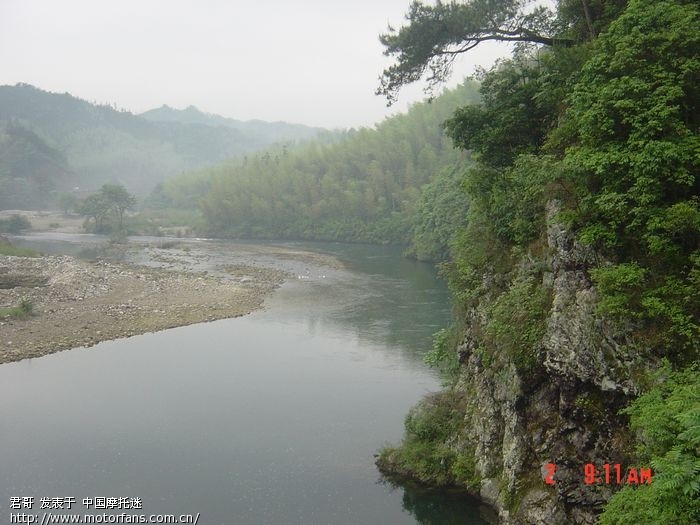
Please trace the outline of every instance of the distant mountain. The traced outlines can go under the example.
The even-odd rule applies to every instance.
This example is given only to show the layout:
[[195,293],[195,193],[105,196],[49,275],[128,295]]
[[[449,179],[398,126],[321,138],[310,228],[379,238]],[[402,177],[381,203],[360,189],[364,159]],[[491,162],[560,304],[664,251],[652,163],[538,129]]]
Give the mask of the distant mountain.
[[258,120],[241,121],[220,116],[215,114],[205,113],[191,105],[184,109],[180,110],[164,105],[159,108],[153,109],[140,114],[143,118],[156,122],[177,122],[187,124],[197,124],[235,129],[244,133],[248,136],[255,137],[268,143],[313,139],[321,132],[326,131],[321,128],[311,127],[299,124],[294,124],[283,122],[269,122]]
[[12,198],[30,187],[37,191],[34,207],[43,206],[48,199],[46,193],[66,190],[76,185],[85,190],[95,189],[107,182],[123,183],[133,193],[146,194],[158,183],[175,174],[217,164],[229,158],[259,150],[277,142],[290,142],[312,138],[320,129],[286,123],[242,122],[203,113],[193,107],[180,111],[165,107],[150,111],[141,116],[107,106],[93,104],[68,94],[50,93],[26,84],[0,87],[0,141],[0,188],[5,200],[16,201]]

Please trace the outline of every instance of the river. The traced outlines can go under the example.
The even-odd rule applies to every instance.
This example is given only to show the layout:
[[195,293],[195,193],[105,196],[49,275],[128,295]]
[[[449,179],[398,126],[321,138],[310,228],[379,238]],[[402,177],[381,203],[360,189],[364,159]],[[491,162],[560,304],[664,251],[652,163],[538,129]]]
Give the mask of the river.
[[[77,501],[70,513],[103,513],[82,507],[83,498],[108,497],[141,498],[143,510],[110,510],[109,514],[200,514],[199,524],[484,524],[486,512],[474,500],[446,492],[394,486],[382,480],[373,463],[373,455],[383,445],[401,439],[404,414],[426,393],[440,388],[440,378],[421,361],[431,342],[431,334],[450,323],[448,292],[430,265],[404,259],[397,248],[326,243],[287,244],[334,255],[344,262],[344,269],[306,268],[266,300],[265,308],[245,317],[183,327],[109,342],[0,366],[0,481],[0,522],[8,516],[11,497],[35,497],[32,513],[40,515],[39,498],[74,497]],[[71,251],[68,241],[55,238],[49,250],[45,236],[36,240],[44,251]],[[21,243],[32,246],[31,237]]]

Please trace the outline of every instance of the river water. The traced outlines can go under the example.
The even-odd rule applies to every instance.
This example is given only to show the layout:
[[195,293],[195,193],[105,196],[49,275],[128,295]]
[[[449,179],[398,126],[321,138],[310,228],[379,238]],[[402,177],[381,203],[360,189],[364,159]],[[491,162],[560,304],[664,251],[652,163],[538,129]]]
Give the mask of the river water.
[[[459,495],[391,485],[382,480],[373,463],[373,455],[383,445],[401,439],[404,414],[422,396],[441,387],[438,376],[421,361],[431,342],[431,334],[450,322],[448,293],[431,266],[404,259],[396,248],[322,243],[296,245],[335,255],[346,264],[342,270],[307,268],[266,300],[265,309],[244,317],[171,329],[0,366],[0,524],[9,518],[11,497],[35,497],[32,513],[40,515],[39,498],[75,497],[72,513],[103,513],[82,507],[83,497],[137,497],[143,501],[143,510],[112,510],[111,514],[199,514],[199,524],[486,524],[478,503]],[[70,251],[57,240],[49,250],[43,237],[44,251]]]

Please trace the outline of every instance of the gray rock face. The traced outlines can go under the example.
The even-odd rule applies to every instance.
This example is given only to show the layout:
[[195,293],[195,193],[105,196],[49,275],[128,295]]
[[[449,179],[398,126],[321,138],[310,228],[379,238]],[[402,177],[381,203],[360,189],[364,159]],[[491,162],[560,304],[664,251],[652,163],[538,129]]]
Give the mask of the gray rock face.
[[[594,524],[599,509],[610,496],[612,487],[603,485],[591,486],[584,484],[583,466],[591,462],[599,468],[605,463],[627,463],[620,451],[626,438],[625,427],[618,413],[636,389],[633,379],[635,366],[642,366],[626,335],[626,330],[602,319],[596,313],[596,292],[586,270],[594,264],[599,264],[594,253],[579,243],[557,220],[560,204],[554,200],[547,205],[548,254],[542,284],[551,291],[552,304],[539,350],[538,365],[525,376],[506,355],[486,365],[479,351],[479,322],[483,322],[483,312],[472,311],[467,314],[471,324],[458,351],[462,369],[457,387],[469,401],[462,433],[453,442],[473,446],[477,473],[481,480],[480,497],[495,507],[503,524],[523,525],[544,524]],[[553,485],[543,482],[548,462],[556,465]]]
[[547,207],[548,245],[552,251],[551,259],[553,303],[543,344],[546,353],[544,364],[549,372],[570,380],[591,383],[604,391],[619,391],[629,394],[636,393],[636,385],[629,379],[635,366],[639,364],[639,359],[624,333],[608,322],[595,315],[596,295],[594,288],[587,275],[586,269],[596,262],[595,254],[572,237],[555,219],[561,208],[557,201],[550,201]]

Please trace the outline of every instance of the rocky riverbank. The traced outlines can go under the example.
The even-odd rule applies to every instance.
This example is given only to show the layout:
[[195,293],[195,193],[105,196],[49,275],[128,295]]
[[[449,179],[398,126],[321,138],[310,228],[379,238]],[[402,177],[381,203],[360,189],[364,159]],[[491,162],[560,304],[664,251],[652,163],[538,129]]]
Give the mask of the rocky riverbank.
[[[455,350],[458,369],[452,388],[426,398],[408,413],[405,440],[399,447],[386,447],[376,461],[381,472],[397,480],[412,479],[431,485],[457,485],[496,508],[502,525],[596,524],[600,510],[615,488],[605,483],[584,484],[583,465],[632,464],[630,438],[621,410],[640,387],[634,380],[656,365],[635,346],[626,325],[606,320],[596,312],[597,292],[587,273],[597,256],[558,221],[561,204],[553,199],[546,206],[547,243],[538,253],[533,250],[512,267],[506,292],[494,291],[497,274],[485,274],[480,300],[465,311],[461,339]],[[519,339],[528,330],[531,341]]]
[[[333,263],[316,254],[281,248],[260,247],[261,254],[268,258],[275,257],[280,264],[254,265],[254,249],[248,246],[245,258],[207,269],[193,268],[192,260],[208,259],[208,255],[200,249],[167,250],[145,247],[135,249],[149,264],[134,264],[103,259],[88,261],[66,256],[49,256],[35,258],[0,256],[0,308],[4,307],[5,316],[0,317],[0,364],[44,355],[70,348],[93,345],[101,341],[130,336],[185,325],[244,315],[262,306],[265,297],[295,271],[294,264],[285,265],[284,261],[292,259],[298,264],[307,264],[310,259],[316,264]],[[8,308],[22,304],[31,304],[31,314],[16,316],[8,315]],[[160,259],[166,256],[159,252],[172,253],[166,269]]]

